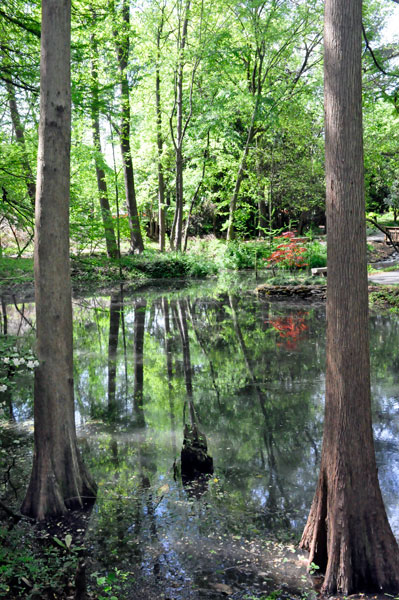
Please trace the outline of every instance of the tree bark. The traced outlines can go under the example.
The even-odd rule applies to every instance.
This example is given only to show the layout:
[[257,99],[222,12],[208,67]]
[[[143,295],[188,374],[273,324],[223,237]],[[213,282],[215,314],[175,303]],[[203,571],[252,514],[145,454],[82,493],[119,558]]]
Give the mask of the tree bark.
[[91,116],[92,126],[93,142],[95,153],[95,164],[98,192],[105,237],[108,258],[117,258],[119,255],[118,247],[112,222],[112,216],[109,202],[107,184],[104,170],[102,166],[102,155],[100,133],[99,89],[97,64],[98,54],[97,42],[94,35],[91,35],[91,42],[93,54],[91,66],[92,86]]
[[41,68],[41,93],[36,210],[35,251],[35,288],[38,367],[35,373],[34,398],[34,452],[31,479],[21,510],[25,514],[40,520],[83,506],[84,502],[95,497],[96,487],[84,466],[77,447],[74,414],[72,314],[69,251],[70,122],[71,114],[70,79],[70,0],[42,0]]
[[123,162],[126,198],[129,220],[131,239],[131,251],[141,253],[144,249],[144,245],[140,227],[140,222],[138,214],[135,188],[134,177],[134,173],[130,142],[130,103],[129,84],[127,76],[127,69],[130,45],[129,40],[130,33],[129,29],[130,25],[130,10],[128,0],[123,0],[122,7],[123,30],[121,34],[115,33],[117,37],[117,50],[118,66],[120,74],[121,114],[121,128],[120,137],[121,151]]
[[368,308],[362,130],[361,87],[361,0],[325,0],[325,106],[328,245],[326,398],[323,445],[319,480],[307,524],[302,537],[301,546],[310,552],[309,561],[317,564],[325,575],[322,592],[328,594],[372,591],[399,592],[399,551],[388,522],[379,486],[372,433],[369,372]]

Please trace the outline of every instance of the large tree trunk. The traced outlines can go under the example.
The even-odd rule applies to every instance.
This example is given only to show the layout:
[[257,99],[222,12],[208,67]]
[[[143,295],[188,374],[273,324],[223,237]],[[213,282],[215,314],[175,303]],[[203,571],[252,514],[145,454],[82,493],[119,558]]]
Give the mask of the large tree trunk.
[[100,117],[99,104],[98,73],[97,66],[98,54],[97,43],[93,34],[91,40],[93,55],[91,66],[92,86],[91,118],[92,122],[93,143],[95,151],[95,164],[98,192],[108,257],[113,258],[117,258],[119,253],[114,230],[108,195],[107,183],[104,170],[102,166],[102,155],[100,133]]
[[389,526],[379,487],[372,434],[369,371],[368,308],[361,102],[361,0],[325,0],[325,75],[326,165],[328,241],[327,344],[325,424],[319,482],[301,544],[310,554],[309,561],[317,564],[325,575],[322,591],[327,594],[343,593],[347,595],[361,591],[399,592],[399,550]]
[[39,519],[61,514],[67,510],[82,507],[86,499],[95,497],[96,488],[82,462],[77,445],[74,416],[72,315],[69,252],[69,216],[70,108],[70,0],[42,0],[41,68],[41,94],[36,211],[35,252],[35,288],[38,367],[35,374],[34,405],[34,450],[32,474],[26,496],[21,509],[23,513]]
[[120,137],[121,151],[123,162],[126,198],[129,220],[131,239],[131,251],[141,253],[144,249],[143,239],[141,233],[140,224],[137,207],[133,166],[130,142],[130,105],[129,84],[127,74],[128,59],[130,46],[129,39],[130,33],[129,29],[130,25],[130,8],[127,0],[123,0],[122,7],[123,29],[117,42],[117,48],[118,66],[120,74],[121,114],[121,128]]

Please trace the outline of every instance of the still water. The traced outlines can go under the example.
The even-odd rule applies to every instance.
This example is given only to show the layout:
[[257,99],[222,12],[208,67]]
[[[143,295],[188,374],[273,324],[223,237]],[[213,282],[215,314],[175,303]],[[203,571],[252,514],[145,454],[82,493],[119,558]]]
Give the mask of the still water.
[[[244,599],[246,590],[262,589],[271,574],[263,560],[270,540],[284,543],[293,553],[307,516],[316,483],[321,446],[324,394],[325,310],[323,304],[268,302],[255,298],[252,277],[186,286],[179,284],[130,293],[126,290],[75,299],[74,308],[76,420],[84,454],[100,488],[87,533],[91,570],[101,574],[114,572],[127,579],[132,572],[137,586],[161,584],[165,598],[212,597],[220,592]],[[399,536],[399,514],[397,496],[399,473],[399,316],[372,314],[370,324],[374,428],[380,480],[389,517],[395,536]],[[185,425],[196,426],[206,437],[209,453],[213,458],[213,475],[194,486],[182,485],[180,459]],[[31,417],[31,402],[19,394],[12,410],[17,422]],[[29,338],[33,317],[26,306],[20,332]],[[17,323],[22,306],[8,324]],[[132,591],[121,597],[136,597]]]

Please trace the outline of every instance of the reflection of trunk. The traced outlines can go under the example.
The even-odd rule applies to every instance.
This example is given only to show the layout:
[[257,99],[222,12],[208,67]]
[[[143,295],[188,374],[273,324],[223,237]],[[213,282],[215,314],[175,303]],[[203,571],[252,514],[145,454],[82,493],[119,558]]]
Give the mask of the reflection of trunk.
[[117,354],[119,334],[120,314],[120,304],[121,300],[120,293],[111,295],[110,303],[110,321],[109,332],[108,355],[108,413],[110,419],[115,419],[117,411],[116,396],[116,381],[117,359]]
[[188,310],[192,326],[197,340],[203,352],[209,363],[210,371],[212,382],[213,387],[215,391],[218,404],[220,410],[222,408],[220,400],[220,394],[219,389],[217,385],[216,378],[216,372],[211,359],[207,350],[207,346],[201,338],[199,331],[195,324],[195,320],[193,312],[189,303],[188,306]]
[[8,326],[7,309],[7,305],[3,296],[1,297],[1,301],[3,328],[3,334],[5,337],[8,333]]
[[191,426],[185,424],[184,431],[183,447],[181,453],[181,470],[183,483],[199,477],[199,476],[213,473],[213,459],[208,455],[207,441],[205,436],[198,428],[197,424],[199,420],[194,408],[193,398],[192,375],[192,371],[189,340],[186,313],[186,305],[182,302],[178,300],[177,313],[177,322],[181,339],[183,351],[183,364]]
[[190,345],[188,333],[185,305],[180,301],[178,301],[176,313],[176,319],[181,339],[183,354],[183,366],[185,381],[191,424],[194,425],[197,420],[197,416],[195,412],[193,401],[192,372],[190,350]]
[[14,85],[10,82],[6,81],[6,86],[10,111],[12,122],[16,137],[17,143],[19,144],[21,151],[21,162],[25,177],[27,190],[30,201],[33,207],[35,205],[36,187],[33,173],[30,165],[26,147],[25,134],[19,113],[16,98]]
[[130,10],[128,0],[123,0],[122,5],[122,11],[123,27],[121,33],[115,33],[117,40],[117,50],[118,66],[120,74],[121,121],[120,141],[124,172],[126,197],[129,219],[131,239],[131,251],[141,253],[144,247],[137,208],[133,166],[130,142],[130,104],[129,85],[127,72],[130,44],[129,38],[130,34]]
[[98,59],[98,51],[97,42],[93,34],[91,40],[93,55],[91,66],[92,86],[91,113],[93,142],[95,153],[95,164],[98,192],[106,244],[107,253],[110,258],[115,258],[119,255],[112,221],[112,217],[109,203],[107,185],[105,174],[102,164],[103,160],[101,148],[99,113],[99,100],[98,77],[97,63]]
[[[263,438],[268,459],[269,475],[273,485],[277,484],[281,496],[284,500],[286,510],[289,506],[289,502],[285,494],[279,476],[278,478],[277,467],[274,454],[274,449],[275,443],[273,433],[268,426],[270,418],[266,403],[265,396],[258,382],[252,366],[248,350],[246,346],[238,320],[235,303],[233,296],[229,293],[229,302],[231,310],[233,324],[245,362],[250,379],[257,396],[264,419],[264,423]],[[270,488],[269,493],[269,497],[272,510],[276,511],[276,503],[272,496],[275,495],[275,489]],[[275,520],[274,515],[270,513],[269,517],[271,523]],[[285,525],[289,525],[289,521],[285,521]]]
[[168,392],[170,412],[172,443],[173,454],[176,459],[176,442],[175,425],[174,402],[172,383],[173,376],[172,357],[172,352],[170,338],[171,333],[170,328],[169,307],[167,297],[162,297],[162,303],[165,327],[165,348],[167,372],[168,384]]
[[145,421],[143,407],[143,360],[144,338],[145,326],[146,304],[147,304],[145,300],[139,300],[135,307],[134,334],[134,406],[138,421],[141,426],[145,426]]
[[162,162],[163,143],[162,132],[161,94],[160,85],[160,59],[161,55],[160,48],[160,44],[164,22],[164,14],[165,6],[163,6],[161,10],[161,17],[157,32],[157,52],[156,75],[156,108],[157,130],[158,168],[158,213],[159,235],[159,248],[162,253],[165,249],[165,211],[164,207],[165,199],[165,189],[164,176]]

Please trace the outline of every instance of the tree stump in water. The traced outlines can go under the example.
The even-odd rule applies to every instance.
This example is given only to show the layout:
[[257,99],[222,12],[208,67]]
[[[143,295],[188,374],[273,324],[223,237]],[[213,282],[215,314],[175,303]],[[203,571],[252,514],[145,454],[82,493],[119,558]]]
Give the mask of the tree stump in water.
[[181,469],[182,479],[188,481],[198,478],[202,475],[209,475],[213,473],[213,458],[208,454],[206,436],[201,433],[196,425],[190,426],[186,424],[184,430],[183,446],[181,452]]

